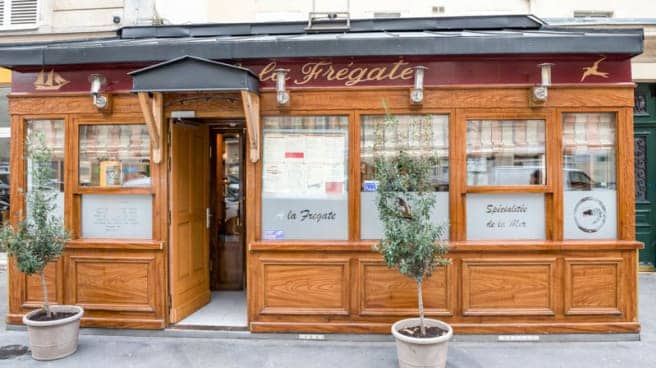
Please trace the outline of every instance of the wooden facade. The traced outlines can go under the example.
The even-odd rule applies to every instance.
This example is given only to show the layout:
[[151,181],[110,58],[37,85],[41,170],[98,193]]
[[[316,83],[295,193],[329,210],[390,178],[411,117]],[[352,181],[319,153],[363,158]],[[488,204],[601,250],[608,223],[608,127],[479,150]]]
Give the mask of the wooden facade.
[[[416,314],[416,298],[413,282],[386,268],[373,248],[377,242],[360,239],[360,187],[360,155],[360,115],[384,113],[381,102],[384,98],[392,114],[418,114],[437,113],[449,115],[449,171],[450,265],[434,274],[424,285],[424,298],[427,314],[452,324],[457,333],[532,333],[639,332],[637,301],[637,269],[639,242],[635,241],[633,167],[633,85],[629,83],[551,86],[547,102],[536,106],[529,98],[531,85],[453,85],[446,87],[426,87],[423,105],[410,104],[407,87],[292,88],[290,106],[278,107],[274,90],[260,92],[260,116],[332,114],[349,117],[348,194],[348,241],[262,240],[262,161],[245,160],[246,188],[247,295],[249,330],[257,332],[388,332],[391,322]],[[177,319],[171,305],[173,257],[196,257],[192,254],[182,255],[171,240],[167,215],[171,185],[166,169],[171,164],[167,145],[163,147],[162,162],[152,166],[152,186],[148,188],[91,188],[78,186],[78,129],[82,124],[143,123],[143,117],[136,94],[113,93],[111,113],[100,112],[91,104],[87,93],[57,93],[49,94],[14,94],[9,98],[12,123],[12,172],[25,173],[24,148],[26,122],[33,119],[64,119],[65,129],[65,221],[73,236],[62,257],[47,270],[51,300],[61,304],[76,304],[86,308],[82,326],[162,329]],[[617,240],[563,240],[562,139],[563,112],[610,112],[616,114]],[[534,118],[546,121],[546,184],[537,186],[480,188],[466,185],[466,120],[472,118]],[[465,194],[485,191],[497,193],[531,192],[544,194],[546,240],[467,241]],[[80,197],[87,193],[150,194],[153,198],[152,240],[89,239],[80,238]],[[174,110],[193,110],[198,118],[245,119],[240,95],[236,93],[164,93],[164,114],[167,119]],[[24,277],[10,261],[9,308],[8,323],[20,323],[23,314],[38,305],[42,296],[37,277]],[[25,174],[12,176],[12,221],[19,221],[24,210]],[[169,135],[167,120],[162,133]]]

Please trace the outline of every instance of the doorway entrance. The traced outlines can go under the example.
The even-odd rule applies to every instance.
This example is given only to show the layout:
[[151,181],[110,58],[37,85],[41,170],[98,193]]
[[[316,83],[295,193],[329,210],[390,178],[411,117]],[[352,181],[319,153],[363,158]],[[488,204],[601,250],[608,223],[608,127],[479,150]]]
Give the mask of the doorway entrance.
[[169,199],[171,214],[170,237],[171,241],[170,280],[171,299],[170,320],[178,328],[247,328],[245,282],[244,189],[245,125],[242,121],[218,121],[195,119],[171,121],[170,127],[170,195]]

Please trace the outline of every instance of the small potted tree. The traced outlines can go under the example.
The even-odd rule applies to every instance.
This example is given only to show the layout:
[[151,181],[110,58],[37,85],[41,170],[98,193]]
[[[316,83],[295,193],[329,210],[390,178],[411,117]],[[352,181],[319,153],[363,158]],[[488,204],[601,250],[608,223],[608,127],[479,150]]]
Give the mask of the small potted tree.
[[[436,267],[447,265],[449,261],[445,257],[448,248],[443,240],[448,228],[448,224],[434,224],[430,218],[431,211],[436,204],[436,199],[431,193],[431,176],[433,163],[431,155],[424,150],[424,155],[412,155],[402,150],[392,156],[384,157],[375,153],[375,178],[378,183],[377,194],[377,203],[378,213],[384,227],[384,236],[378,247],[387,266],[396,269],[403,275],[411,278],[416,282],[418,303],[418,318],[400,320],[392,325],[392,333],[396,340],[399,363],[401,367],[446,367],[447,344],[453,334],[451,326],[441,321],[425,318],[424,313],[422,293],[422,285]],[[385,120],[385,125],[398,125],[396,119],[388,114]]]
[[4,226],[0,232],[0,245],[6,247],[8,253],[14,260],[18,270],[28,275],[39,274],[44,296],[42,308],[27,313],[23,318],[23,323],[27,325],[30,344],[33,358],[39,360],[50,360],[65,357],[75,352],[77,348],[79,325],[83,310],[80,306],[50,305],[48,299],[48,288],[45,275],[45,267],[60,255],[68,238],[68,234],[61,220],[54,215],[56,193],[52,187],[51,153],[46,145],[44,135],[37,132],[29,137],[27,152],[30,164],[28,170],[31,184],[27,196],[27,217],[15,227],[10,225]]

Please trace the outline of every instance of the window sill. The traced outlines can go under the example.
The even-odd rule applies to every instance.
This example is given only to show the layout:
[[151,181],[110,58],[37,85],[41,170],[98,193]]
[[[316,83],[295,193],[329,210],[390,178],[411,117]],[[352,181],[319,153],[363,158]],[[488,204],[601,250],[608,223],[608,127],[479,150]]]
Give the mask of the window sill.
[[68,241],[66,244],[66,249],[105,249],[128,250],[160,250],[164,249],[164,242],[159,240],[141,239],[117,239],[83,238],[81,239],[76,239]]
[[82,194],[154,194],[154,190],[151,186],[145,187],[134,187],[112,186],[103,187],[99,186],[94,186],[92,187],[79,187],[75,194],[79,195]]
[[[537,240],[507,240],[473,241],[454,241],[448,242],[450,252],[503,252],[534,251],[538,252],[547,251],[589,251],[618,250],[634,250],[644,248],[644,244],[634,240],[567,240],[559,241]],[[375,247],[378,241],[345,241],[278,240],[274,241],[256,241],[249,244],[248,248],[250,252],[368,252],[376,252]]]

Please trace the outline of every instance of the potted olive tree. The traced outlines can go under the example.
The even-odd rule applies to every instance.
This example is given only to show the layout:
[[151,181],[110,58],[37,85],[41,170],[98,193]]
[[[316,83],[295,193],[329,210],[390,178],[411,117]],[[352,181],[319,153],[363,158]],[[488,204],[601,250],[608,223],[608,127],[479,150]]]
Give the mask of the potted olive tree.
[[[377,194],[377,202],[378,214],[384,226],[384,237],[377,247],[388,267],[395,268],[403,275],[411,278],[416,282],[418,303],[418,318],[405,319],[397,322],[392,326],[392,333],[396,340],[399,363],[401,367],[445,367],[448,342],[452,336],[452,328],[444,322],[424,317],[422,290],[423,283],[429,277],[436,267],[447,265],[449,261],[445,257],[448,249],[443,240],[448,228],[448,224],[434,224],[430,218],[431,211],[436,204],[436,200],[431,191],[432,156],[425,151],[424,155],[412,155],[402,150],[396,154],[386,157],[375,154],[375,178],[378,183]],[[385,125],[398,125],[396,119],[388,114]]]
[[0,229],[0,245],[6,247],[8,253],[14,260],[18,270],[28,275],[38,274],[40,278],[44,297],[42,308],[27,313],[23,318],[23,323],[28,326],[28,334],[33,358],[39,360],[50,360],[65,357],[77,350],[79,323],[84,310],[77,306],[51,305],[48,300],[48,288],[45,275],[45,269],[49,262],[53,261],[62,253],[68,234],[61,221],[54,213],[56,205],[56,192],[52,187],[51,153],[46,145],[44,135],[37,132],[31,135],[28,142],[29,176],[31,184],[27,194],[27,217],[15,227],[8,225]]

